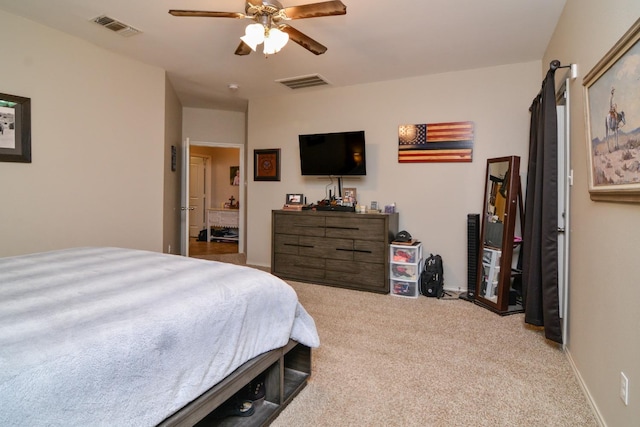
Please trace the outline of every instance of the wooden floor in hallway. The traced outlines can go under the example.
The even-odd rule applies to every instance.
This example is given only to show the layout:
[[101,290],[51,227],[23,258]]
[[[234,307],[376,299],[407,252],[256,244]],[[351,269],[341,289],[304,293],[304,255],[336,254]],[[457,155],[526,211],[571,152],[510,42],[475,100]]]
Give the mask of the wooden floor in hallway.
[[198,241],[196,237],[191,237],[190,240],[189,251],[189,255],[194,257],[206,255],[212,255],[231,254],[238,253],[238,243],[230,241],[220,242],[215,242]]

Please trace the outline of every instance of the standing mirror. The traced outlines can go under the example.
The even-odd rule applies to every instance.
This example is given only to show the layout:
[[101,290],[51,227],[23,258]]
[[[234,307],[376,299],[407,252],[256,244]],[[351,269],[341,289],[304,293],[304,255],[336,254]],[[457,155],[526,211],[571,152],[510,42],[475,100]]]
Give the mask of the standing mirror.
[[515,301],[510,301],[512,281],[520,272],[516,269],[512,269],[514,248],[519,248],[520,239],[514,239],[514,235],[519,204],[521,199],[519,170],[520,160],[518,156],[488,159],[485,181],[484,199],[480,240],[480,253],[476,286],[476,303],[500,314],[508,314],[514,312]]

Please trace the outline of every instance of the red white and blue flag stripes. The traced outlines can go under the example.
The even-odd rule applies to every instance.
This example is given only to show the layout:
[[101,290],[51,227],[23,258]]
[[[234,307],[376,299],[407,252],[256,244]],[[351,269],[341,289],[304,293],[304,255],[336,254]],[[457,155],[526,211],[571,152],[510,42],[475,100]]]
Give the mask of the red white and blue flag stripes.
[[399,152],[398,161],[402,163],[425,162],[471,162],[474,138],[474,122],[456,122],[429,124],[403,125],[399,126]]

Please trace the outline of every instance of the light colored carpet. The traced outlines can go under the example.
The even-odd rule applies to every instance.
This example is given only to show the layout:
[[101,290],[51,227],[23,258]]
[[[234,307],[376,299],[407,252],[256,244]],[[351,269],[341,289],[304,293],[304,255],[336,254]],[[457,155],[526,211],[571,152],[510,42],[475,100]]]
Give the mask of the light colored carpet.
[[440,300],[423,297],[412,299],[293,282],[289,282],[296,290],[302,303],[316,321],[322,345],[313,351],[313,369],[309,384],[271,425],[276,427],[311,426],[598,426],[597,422],[564,354],[557,346],[546,341],[541,331],[525,326],[522,314],[501,317],[472,303],[460,299]]

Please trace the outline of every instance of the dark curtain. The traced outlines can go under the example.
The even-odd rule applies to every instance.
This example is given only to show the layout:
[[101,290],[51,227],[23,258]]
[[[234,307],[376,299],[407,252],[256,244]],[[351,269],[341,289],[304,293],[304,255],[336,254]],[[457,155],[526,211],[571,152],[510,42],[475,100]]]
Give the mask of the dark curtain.
[[525,322],[537,326],[544,326],[545,338],[562,344],[562,331],[559,313],[558,278],[558,254],[557,231],[558,222],[557,131],[557,117],[555,97],[555,69],[550,69],[543,83],[540,94],[535,98],[530,109],[531,115],[529,158],[528,164],[522,254],[522,267],[523,303],[525,311]]

